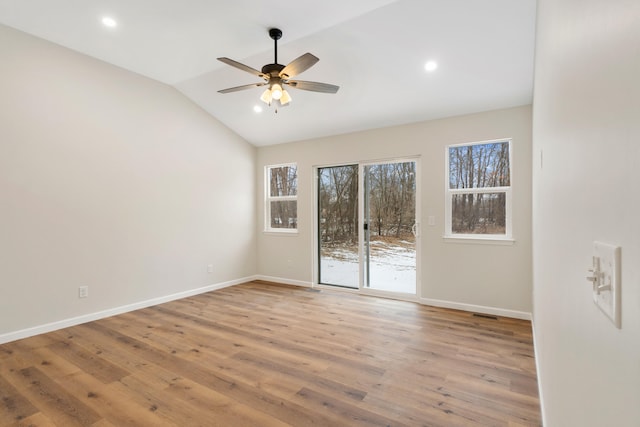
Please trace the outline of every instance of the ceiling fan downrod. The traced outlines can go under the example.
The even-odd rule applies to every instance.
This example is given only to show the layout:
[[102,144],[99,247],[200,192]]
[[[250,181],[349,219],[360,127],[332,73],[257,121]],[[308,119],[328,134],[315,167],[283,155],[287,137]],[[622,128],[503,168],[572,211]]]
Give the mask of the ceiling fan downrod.
[[280,29],[274,28],[270,28],[269,33],[270,37],[274,40],[274,53],[275,51],[274,58],[274,64],[278,64],[277,55],[278,51],[277,50],[277,42],[282,36],[282,32]]

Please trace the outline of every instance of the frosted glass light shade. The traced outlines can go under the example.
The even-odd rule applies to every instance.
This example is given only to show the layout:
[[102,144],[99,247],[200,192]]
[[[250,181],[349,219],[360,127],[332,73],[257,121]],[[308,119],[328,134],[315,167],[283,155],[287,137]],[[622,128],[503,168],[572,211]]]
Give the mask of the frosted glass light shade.
[[263,93],[260,99],[267,104],[270,104],[272,99],[272,94],[271,89],[266,89]]
[[283,89],[281,99],[280,97],[280,102],[283,106],[289,103],[292,99],[287,91]]

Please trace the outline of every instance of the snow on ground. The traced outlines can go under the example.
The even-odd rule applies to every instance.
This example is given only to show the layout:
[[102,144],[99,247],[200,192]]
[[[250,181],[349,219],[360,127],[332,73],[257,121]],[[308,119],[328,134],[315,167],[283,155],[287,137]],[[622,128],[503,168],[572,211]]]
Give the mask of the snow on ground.
[[[371,241],[370,274],[370,288],[373,289],[416,294],[416,257],[415,248],[412,243],[403,241],[396,244],[383,241]],[[358,275],[359,263],[357,250],[341,247],[337,248],[324,249],[321,258],[321,282],[357,288],[359,281]]]

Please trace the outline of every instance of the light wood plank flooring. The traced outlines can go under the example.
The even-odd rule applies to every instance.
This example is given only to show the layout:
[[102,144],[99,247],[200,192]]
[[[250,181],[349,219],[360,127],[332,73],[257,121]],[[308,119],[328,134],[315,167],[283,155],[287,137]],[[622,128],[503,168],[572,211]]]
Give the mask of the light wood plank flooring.
[[411,303],[325,290],[318,292],[288,286],[252,282],[14,342],[0,346],[0,425],[32,426],[474,426],[540,426],[540,416],[530,322],[504,318],[488,319],[465,312],[429,307]]

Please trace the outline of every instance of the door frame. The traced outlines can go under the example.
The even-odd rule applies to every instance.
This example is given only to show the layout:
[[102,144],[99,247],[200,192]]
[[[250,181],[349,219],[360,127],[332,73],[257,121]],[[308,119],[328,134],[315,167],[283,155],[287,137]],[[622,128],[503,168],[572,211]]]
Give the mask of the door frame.
[[[395,299],[411,301],[419,301],[422,295],[421,252],[422,254],[421,209],[421,156],[403,156],[397,157],[371,160],[349,161],[317,165],[312,166],[313,172],[313,220],[311,225],[313,236],[312,267],[313,271],[312,280],[312,287],[323,288],[341,291],[358,293]],[[364,265],[365,261],[364,252],[364,166],[385,163],[400,163],[412,161],[416,163],[415,221],[416,227],[416,291],[415,295],[378,290],[364,287]],[[319,255],[320,241],[319,231],[318,172],[321,168],[337,167],[347,165],[358,165],[358,240],[359,262],[359,281],[357,289],[324,284],[319,284],[320,253]]]

